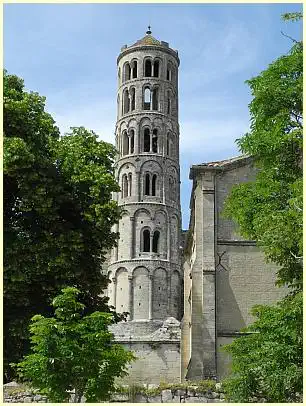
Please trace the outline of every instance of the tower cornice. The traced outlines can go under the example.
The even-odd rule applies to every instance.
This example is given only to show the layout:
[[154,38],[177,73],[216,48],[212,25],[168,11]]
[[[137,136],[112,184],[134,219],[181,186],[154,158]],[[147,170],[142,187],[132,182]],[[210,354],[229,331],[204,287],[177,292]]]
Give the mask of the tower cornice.
[[176,124],[178,124],[177,117],[173,116],[169,116],[168,114],[155,110],[143,110],[139,111],[134,111],[125,114],[117,120],[116,125],[127,119],[129,119],[136,116],[159,116],[168,120],[172,121]]
[[123,88],[131,86],[138,83],[139,82],[146,82],[154,84],[158,84],[162,83],[168,85],[166,86],[171,87],[175,95],[178,93],[175,85],[167,80],[159,78],[151,77],[143,77],[139,78],[131,79],[120,84],[117,92],[120,92],[122,89]]
[[136,45],[138,46],[134,46],[128,47],[121,52],[117,58],[117,66],[122,57],[123,57],[127,55],[136,51],[146,51],[148,50],[159,51],[170,54],[171,55],[176,59],[178,66],[180,65],[180,60],[178,56],[178,51],[176,51],[172,49],[161,45],[162,46],[156,45]]
[[172,158],[168,156],[165,156],[161,154],[147,153],[136,154],[127,155],[120,157],[116,160],[115,167],[117,168],[126,163],[132,161],[137,161],[150,159],[157,159],[158,161],[162,161],[163,163],[168,162],[172,164],[170,165],[175,165],[179,170],[179,165],[178,158]]

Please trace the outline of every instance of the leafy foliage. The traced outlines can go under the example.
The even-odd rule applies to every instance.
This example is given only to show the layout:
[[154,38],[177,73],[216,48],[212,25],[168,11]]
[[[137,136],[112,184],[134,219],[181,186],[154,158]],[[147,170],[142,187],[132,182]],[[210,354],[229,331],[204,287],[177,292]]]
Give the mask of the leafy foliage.
[[[303,43],[294,40],[294,45],[288,54],[280,57],[258,76],[248,81],[254,97],[249,106],[251,117],[251,131],[238,140],[238,145],[243,153],[253,156],[255,165],[258,169],[255,181],[242,184],[233,188],[226,204],[225,213],[238,223],[241,234],[248,238],[256,240],[265,253],[266,259],[279,265],[278,275],[278,285],[289,285],[288,296],[275,306],[254,306],[252,314],[258,319],[244,331],[249,335],[237,339],[225,348],[233,357],[233,373],[226,382],[226,389],[230,400],[237,402],[254,402],[263,400],[270,402],[297,402],[302,400],[302,329],[303,325],[302,306],[302,191],[303,184],[302,171],[303,122],[302,120],[303,64]],[[289,13],[283,19],[296,20],[302,16]]]
[[108,399],[115,387],[114,383],[115,377],[121,377],[125,375],[127,365],[135,359],[134,355],[117,344],[113,343],[113,334],[107,330],[112,321],[113,317],[110,313],[96,312],[84,315],[85,305],[77,301],[77,295],[81,292],[75,288],[68,287],[63,289],[61,294],[53,300],[54,316],[47,318],[40,315],[35,315],[30,326],[32,347],[33,353],[25,356],[24,360],[17,365],[20,377],[40,389],[42,393],[46,394],[49,400],[55,402],[68,402],[70,396],[67,391],[75,390],[75,401],[80,402],[83,394],[88,402],[95,402]]
[[289,54],[281,57],[274,62],[258,76],[248,81],[254,97],[249,106],[251,117],[251,131],[238,140],[238,144],[242,153],[254,156],[255,164],[259,169],[255,182],[246,183],[235,187],[227,202],[225,213],[236,221],[239,225],[241,234],[248,238],[256,240],[264,250],[267,260],[272,261],[279,265],[278,278],[279,284],[287,284],[301,290],[302,278],[302,161],[303,126],[302,122],[303,66],[303,58],[302,43],[296,43]]
[[263,399],[268,402],[301,402],[303,386],[303,366],[302,362],[303,356],[302,342],[303,338],[302,329],[303,325],[302,302],[302,292],[288,296],[275,306],[255,306],[251,312],[257,319],[253,324],[244,330],[250,334],[235,340],[230,345],[223,347],[233,355],[233,375],[224,383],[227,396],[234,402],[255,402]]
[[303,13],[301,12],[294,12],[292,13],[286,13],[282,15],[282,19],[286,21],[297,21],[303,18]]
[[116,151],[112,145],[99,140],[96,134],[83,128],[72,128],[72,132],[61,137],[53,119],[45,110],[45,99],[36,93],[25,91],[23,82],[19,77],[5,73],[4,78],[4,274],[4,341],[5,375],[7,380],[14,378],[8,364],[17,361],[29,350],[27,327],[31,317],[37,313],[48,315],[52,310],[50,306],[53,297],[66,285],[78,287],[81,291],[88,310],[108,311],[107,298],[99,296],[107,284],[106,278],[101,275],[101,263],[104,259],[104,255],[116,242],[117,234],[111,231],[111,227],[121,217],[117,204],[111,201],[111,193],[119,189],[113,177],[113,164]]

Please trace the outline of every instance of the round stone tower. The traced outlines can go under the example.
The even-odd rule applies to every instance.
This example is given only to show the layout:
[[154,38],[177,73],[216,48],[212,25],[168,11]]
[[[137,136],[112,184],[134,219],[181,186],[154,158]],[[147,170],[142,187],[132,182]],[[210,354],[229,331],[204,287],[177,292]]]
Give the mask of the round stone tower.
[[[151,35],[150,26],[145,37],[130,46],[123,46],[117,60],[118,75],[116,142],[118,157],[116,164],[116,176],[121,189],[115,198],[124,210],[124,215],[117,226],[120,236],[117,247],[112,250],[108,272],[108,276],[111,281],[108,288],[110,303],[119,313],[129,312],[128,322],[120,323],[113,328],[117,341],[124,343],[134,344],[134,350],[139,352],[137,345],[156,341],[167,345],[164,349],[173,361],[174,357],[174,350],[179,353],[179,322],[182,311],[181,305],[182,283],[180,243],[181,225],[180,193],[179,143],[178,104],[178,72],[179,60],[177,51],[170,48],[167,42],[157,40]],[[143,378],[147,382],[159,381],[163,378],[173,381],[174,375],[179,377],[179,361],[177,372],[172,371],[175,363],[170,366],[164,360],[165,365],[156,364],[158,379],[148,375],[147,363],[134,368],[135,379]],[[149,361],[151,367],[154,357],[150,349]],[[174,344],[173,351],[169,349]]]

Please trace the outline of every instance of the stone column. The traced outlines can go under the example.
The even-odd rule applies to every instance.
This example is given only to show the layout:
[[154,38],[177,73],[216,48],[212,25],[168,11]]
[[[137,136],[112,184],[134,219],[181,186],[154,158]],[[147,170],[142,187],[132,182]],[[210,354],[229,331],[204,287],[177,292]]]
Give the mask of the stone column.
[[133,320],[133,277],[134,276],[130,275],[128,277],[128,301],[129,299],[128,305],[128,309],[129,315],[128,319],[129,321]]
[[149,320],[152,320],[153,308],[152,291],[153,293],[153,277],[150,273],[149,278],[149,316]]
[[112,278],[113,284],[113,305],[116,311],[116,287],[117,283],[116,278]]
[[202,337],[203,361],[203,375],[207,377],[216,375],[216,314],[215,291],[216,287],[215,274],[215,206],[214,183],[214,177],[210,172],[206,172],[202,178],[202,216],[203,220],[202,225],[202,242],[203,246],[202,257],[202,304],[202,312],[203,322],[205,326]]
[[171,270],[168,270],[169,273],[167,275],[167,290],[168,300],[167,304],[168,310],[168,314],[172,316],[171,311],[172,313],[171,304],[171,274]]
[[139,154],[140,152],[140,143],[141,139],[140,138],[141,134],[141,130],[139,124],[135,130],[134,141],[134,148],[135,154]]
[[171,254],[171,221],[168,217],[167,228],[167,259],[168,261],[172,261]]
[[128,138],[128,154],[131,154],[131,137],[129,133]]
[[137,194],[138,200],[139,202],[141,199],[141,187],[140,176],[140,172],[138,171],[136,171],[136,183],[135,188],[136,188],[135,190]]
[[[115,249],[115,261],[118,261],[118,254],[119,248],[118,243],[114,249]],[[118,234],[119,229],[119,225],[117,222],[116,227],[116,231]]]
[[131,238],[130,253],[130,257],[131,259],[135,257],[135,224],[135,219],[132,215],[130,218],[131,228]]
[[[152,145],[153,135],[153,131],[151,128],[150,133],[150,153],[152,153]],[[151,96],[151,109],[152,111],[153,96]]]

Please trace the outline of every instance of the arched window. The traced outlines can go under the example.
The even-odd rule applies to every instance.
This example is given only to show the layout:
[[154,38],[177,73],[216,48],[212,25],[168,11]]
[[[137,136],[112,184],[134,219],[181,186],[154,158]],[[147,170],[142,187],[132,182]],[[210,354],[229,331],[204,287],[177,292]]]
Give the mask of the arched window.
[[130,154],[133,154],[134,152],[134,134],[135,134],[134,130],[130,130]]
[[128,195],[128,179],[127,175],[123,175],[122,188],[122,197],[127,197]]
[[158,151],[158,140],[157,129],[155,129],[153,130],[152,143],[152,152],[157,153]]
[[123,152],[122,150],[123,155],[127,155],[129,152],[129,143],[128,136],[126,131],[124,131],[123,134]]
[[149,128],[145,128],[144,130],[143,143],[143,152],[150,152],[150,132]]
[[131,111],[135,110],[135,88],[132,88],[130,92],[131,94]]
[[121,70],[119,66],[118,71],[118,83],[120,83]]
[[151,60],[147,59],[145,62],[145,72],[144,76],[147,77],[151,77],[152,75],[152,65]]
[[171,175],[169,178],[169,196],[172,201],[174,197],[174,180]]
[[169,114],[170,116],[171,112],[171,94],[169,90],[167,93],[167,114]]
[[172,199],[175,200],[176,198],[176,179],[173,179],[172,194]]
[[154,60],[153,71],[153,76],[155,77],[159,77],[159,62],[157,59],[155,62]]
[[128,89],[125,89],[123,95],[123,114],[125,114],[129,112],[129,98]]
[[156,174],[151,175],[150,173],[146,173],[144,176],[144,195],[147,196],[156,196],[157,194],[157,187],[158,175]]
[[150,195],[150,174],[147,173],[145,176],[145,192],[144,194],[148,196]]
[[143,230],[143,252],[150,252],[150,231],[148,229],[144,229],[146,230]]
[[133,80],[135,78],[137,78],[137,61],[133,61],[132,68],[132,76]]
[[130,80],[131,70],[129,63],[126,63],[124,66],[124,81]]
[[152,102],[152,110],[158,110],[158,89],[156,88],[153,89]]
[[153,244],[152,250],[153,252],[158,253],[159,249],[159,244],[160,232],[156,230],[155,232],[154,230],[153,238],[153,242],[152,246]]
[[120,146],[121,142],[120,144],[121,137],[117,134],[116,133],[116,138],[115,143],[116,147],[120,154],[121,154],[121,144]]
[[169,157],[170,153],[170,136],[168,132],[167,137],[167,142],[166,153]]
[[129,173],[128,176],[128,196],[132,196],[132,173]]
[[117,101],[117,110],[118,116],[120,114],[119,110],[120,112],[120,97],[118,94]]
[[156,196],[156,188],[157,176],[155,173],[152,177],[152,196]]
[[170,132],[168,132],[167,135],[167,143],[166,154],[171,157],[172,155],[173,157],[173,142],[172,137]]
[[150,110],[151,106],[151,89],[149,87],[145,87],[144,90],[144,110]]
[[172,64],[170,63],[168,63],[167,70],[167,80],[169,81],[173,81],[174,77],[174,73],[173,75],[174,70]]
[[168,64],[167,71],[167,80],[169,80],[170,82],[171,78],[171,71],[169,66]]

